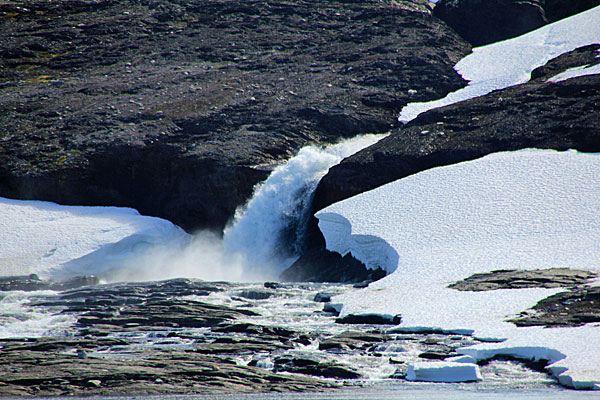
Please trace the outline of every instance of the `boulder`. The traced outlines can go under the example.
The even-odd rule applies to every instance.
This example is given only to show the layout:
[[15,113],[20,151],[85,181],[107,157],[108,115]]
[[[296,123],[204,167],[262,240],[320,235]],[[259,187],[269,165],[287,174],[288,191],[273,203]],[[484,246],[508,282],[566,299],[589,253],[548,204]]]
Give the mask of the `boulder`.
[[32,1],[25,8],[16,2],[0,3],[0,197],[54,201],[63,204],[129,206],[143,214],[166,218],[190,231],[203,228],[221,231],[238,206],[247,201],[256,183],[265,179],[276,164],[286,160],[304,145],[330,143],[362,133],[385,132],[394,126],[397,113],[406,102],[431,100],[466,84],[451,67],[471,50],[468,44],[442,22],[430,15],[427,0],[295,1],[241,0],[192,1],[80,0],[65,2]]

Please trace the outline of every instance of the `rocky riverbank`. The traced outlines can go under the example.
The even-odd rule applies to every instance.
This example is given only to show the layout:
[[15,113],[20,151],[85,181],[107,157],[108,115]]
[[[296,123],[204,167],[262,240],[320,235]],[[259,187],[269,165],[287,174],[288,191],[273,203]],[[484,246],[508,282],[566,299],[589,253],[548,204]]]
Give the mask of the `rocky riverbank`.
[[[329,170],[320,182],[315,192],[312,208],[315,212],[333,203],[427,169],[475,159],[494,152],[534,148],[563,150],[573,149],[585,152],[600,152],[600,123],[594,111],[600,104],[600,75],[591,75],[560,81],[552,81],[551,78],[568,69],[580,66],[596,65],[600,60],[597,56],[600,45],[595,44],[580,48],[551,60],[533,71],[529,82],[493,92],[487,95],[425,112],[405,125],[392,131],[390,135],[377,143],[347,158]],[[326,263],[318,263],[328,257],[322,237],[313,218],[306,255],[300,258],[308,257],[320,266],[317,273],[312,275],[312,279],[319,281],[331,273]],[[290,272],[299,268],[295,265]]]
[[[336,321],[335,305],[328,303],[333,295],[357,289],[347,285],[297,284],[270,283],[249,285],[177,279],[168,281],[84,286],[51,294],[47,291],[30,292],[24,306],[31,314],[46,313],[72,322],[54,330],[48,325],[45,337],[20,337],[0,339],[0,396],[49,395],[95,395],[224,393],[290,391],[317,391],[368,384],[370,379],[405,382],[408,367],[418,361],[437,362],[458,356],[457,348],[482,343],[478,338],[435,331],[416,333],[392,326],[399,321],[387,321],[377,317],[357,316],[354,321]],[[551,385],[551,380],[543,373],[528,372],[518,363],[485,359],[479,365],[484,381],[476,385],[533,385],[537,387]],[[3,304],[7,304],[12,293],[22,296],[23,292],[2,291],[0,295]],[[6,313],[2,318],[7,327],[16,321]],[[517,371],[522,374],[520,382],[513,382],[512,374]],[[543,361],[535,366],[543,371]]]

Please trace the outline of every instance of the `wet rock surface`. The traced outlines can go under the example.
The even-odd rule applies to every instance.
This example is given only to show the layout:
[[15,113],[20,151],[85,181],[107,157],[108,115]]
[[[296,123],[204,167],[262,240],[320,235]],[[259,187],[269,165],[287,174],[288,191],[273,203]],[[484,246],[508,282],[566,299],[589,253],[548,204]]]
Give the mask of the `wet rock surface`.
[[387,132],[396,122],[396,115],[407,102],[435,99],[466,84],[451,67],[470,50],[469,45],[429,12],[429,4],[426,0],[386,1],[242,1],[79,0],[66,2],[28,1],[25,7],[19,2],[4,2],[0,10],[0,196],[53,201],[64,204],[130,206],[145,214],[166,218],[186,229],[212,228],[220,231],[234,212],[250,195],[254,185],[265,178],[274,166],[286,160],[305,144],[334,142],[363,133]]
[[89,285],[94,285],[99,283],[99,279],[95,276],[91,275],[76,277],[66,281],[56,281],[42,280],[37,274],[32,274],[28,275],[0,277],[0,291],[18,290],[25,291],[48,290],[52,290],[59,291],[71,289]]
[[[37,312],[51,312],[54,316],[74,319],[72,326],[50,333],[45,337],[20,337],[0,339],[0,396],[53,395],[104,395],[294,391],[313,391],[360,385],[376,371],[378,377],[401,381],[409,364],[419,360],[433,362],[456,355],[456,349],[481,342],[470,336],[435,333],[405,333],[373,324],[338,325],[334,323],[335,316],[322,312],[323,303],[313,300],[316,294],[326,292],[332,295],[355,289],[347,285],[297,284],[279,284],[269,299],[250,299],[238,297],[239,291],[267,289],[264,285],[242,285],[179,279],[170,281],[89,286],[49,295],[47,291],[30,293],[28,308]],[[0,292],[3,297],[12,292]]]

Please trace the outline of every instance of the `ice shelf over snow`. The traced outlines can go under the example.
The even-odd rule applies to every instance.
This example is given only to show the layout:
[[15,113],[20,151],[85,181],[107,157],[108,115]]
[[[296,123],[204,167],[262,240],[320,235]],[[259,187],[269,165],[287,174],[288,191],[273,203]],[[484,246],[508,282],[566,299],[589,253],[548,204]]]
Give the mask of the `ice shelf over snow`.
[[600,6],[587,11],[542,27],[519,37],[475,48],[471,54],[462,59],[456,64],[455,69],[469,84],[464,88],[449,94],[444,98],[430,102],[412,103],[403,108],[398,118],[399,122],[408,122],[421,113],[434,108],[440,107],[487,94],[493,91],[526,82],[530,79],[530,73],[536,68],[545,64],[551,59],[580,47],[600,42]]
[[121,268],[128,260],[141,255],[147,249],[155,245],[171,245],[185,242],[188,235],[181,229],[168,221],[152,217],[142,216],[135,210],[127,208],[62,206],[54,203],[38,201],[23,201],[0,198],[0,276],[36,273],[44,278],[63,279],[77,275],[94,274],[110,279],[111,270]]
[[334,298],[334,302],[344,304],[340,315],[371,313],[401,315],[403,328],[417,330],[427,327],[472,334],[479,338],[500,339],[509,338],[506,342],[480,345],[462,352],[482,360],[493,354],[507,354],[524,358],[547,359],[553,363],[552,370],[562,383],[579,388],[600,388],[600,325],[591,324],[578,328],[518,328],[506,320],[561,289],[521,289],[467,292],[448,289],[448,285],[474,274],[503,269],[538,269],[561,267],[600,271],[600,154],[527,149],[515,152],[496,153],[476,160],[427,170],[332,205],[318,212],[319,226],[325,237],[328,249],[342,254],[351,253],[370,267],[381,266],[392,274],[363,290]]

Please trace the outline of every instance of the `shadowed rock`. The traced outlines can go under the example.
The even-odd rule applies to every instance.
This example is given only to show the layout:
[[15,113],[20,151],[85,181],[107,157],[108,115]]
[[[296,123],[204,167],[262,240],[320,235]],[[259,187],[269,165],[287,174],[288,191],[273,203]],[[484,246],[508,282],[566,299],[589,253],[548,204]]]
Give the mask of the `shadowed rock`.
[[56,2],[33,0],[23,7],[17,2],[0,3],[0,196],[54,201],[63,204],[131,206],[143,214],[164,217],[190,231],[201,228],[221,230],[239,205],[248,199],[255,184],[265,179],[274,166],[289,158],[304,145],[330,143],[362,133],[386,132],[396,124],[396,114],[408,102],[434,99],[465,85],[462,79],[451,67],[470,50],[468,44],[429,12],[429,3],[424,0],[388,1],[295,1],[243,0],[187,1],[83,0]]
[[474,46],[479,46],[518,36],[542,26],[547,22],[543,10],[544,0],[439,0],[434,8],[434,15],[448,23],[452,27],[464,38]]
[[439,0],[433,10],[433,14],[447,23],[474,46],[480,46],[519,36],[549,23],[571,16],[596,6],[600,5],[600,0],[463,0]]

